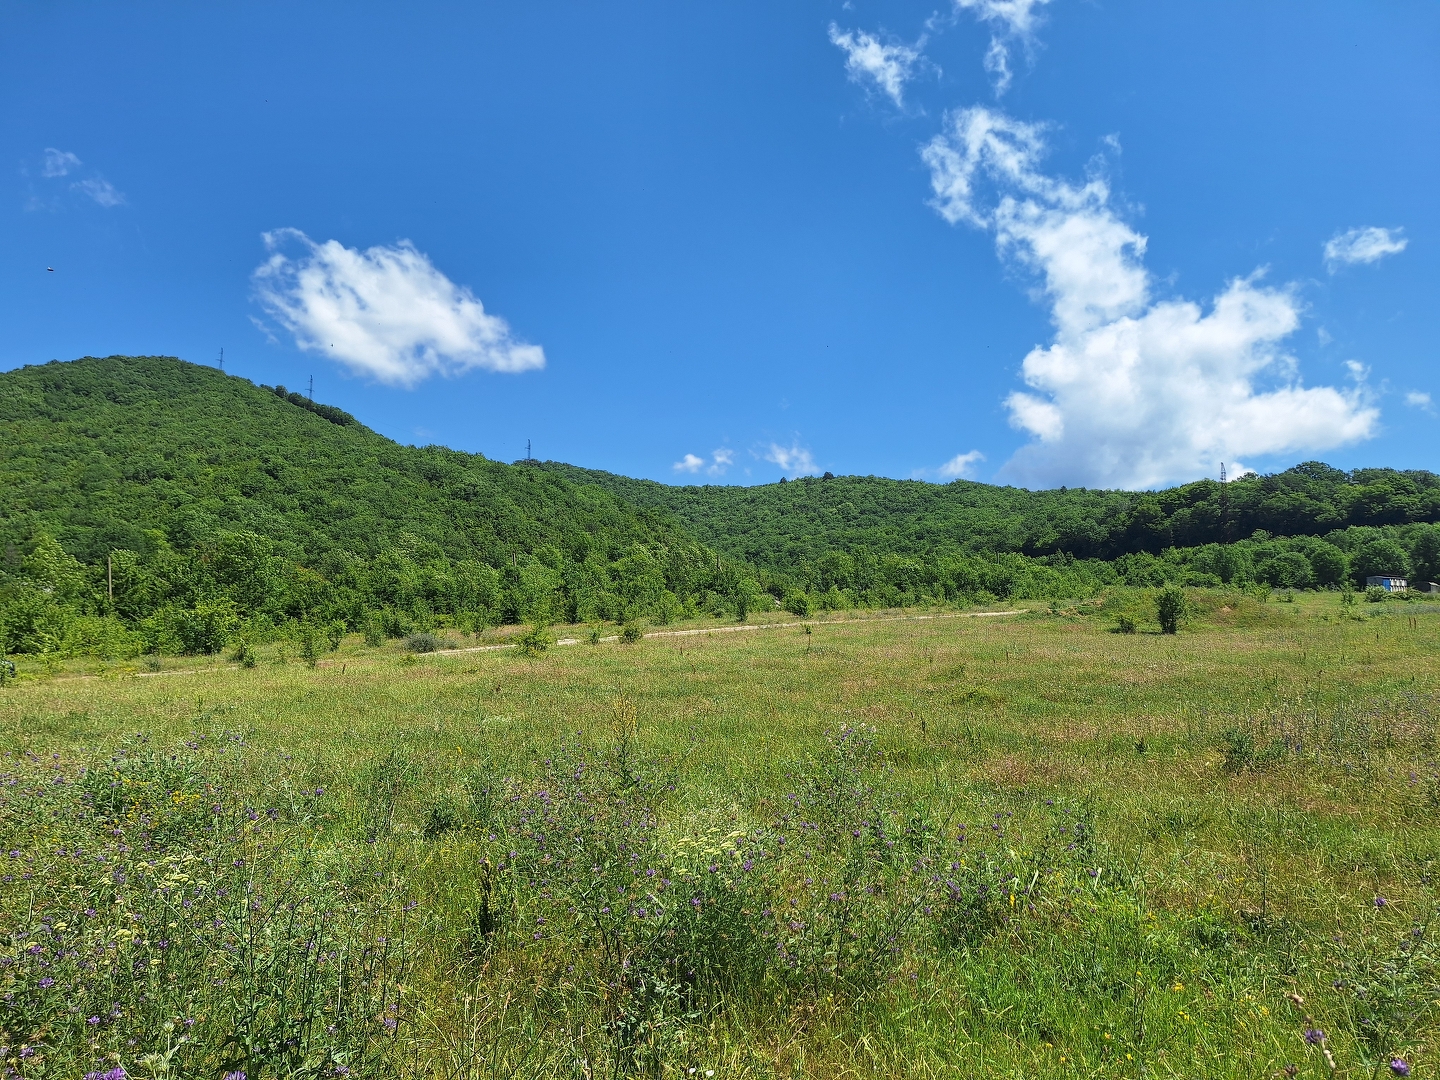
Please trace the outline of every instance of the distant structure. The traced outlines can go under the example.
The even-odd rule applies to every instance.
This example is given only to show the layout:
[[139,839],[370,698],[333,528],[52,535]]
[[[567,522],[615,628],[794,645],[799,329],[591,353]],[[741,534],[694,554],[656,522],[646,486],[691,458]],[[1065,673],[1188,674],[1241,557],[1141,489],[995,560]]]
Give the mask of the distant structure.
[[1219,479],[1221,484],[1225,484],[1227,481],[1225,464],[1223,460],[1220,464],[1220,474]]
[[218,363],[220,371],[224,372],[224,350],[222,346],[219,353]]
[[1416,587],[1417,591],[1425,594],[1434,595],[1440,595],[1440,583],[1432,582],[1421,582]]
[[1403,593],[1408,591],[1408,583],[1406,579],[1398,575],[1383,574],[1367,576],[1366,586],[1382,588],[1388,592],[1394,592]]

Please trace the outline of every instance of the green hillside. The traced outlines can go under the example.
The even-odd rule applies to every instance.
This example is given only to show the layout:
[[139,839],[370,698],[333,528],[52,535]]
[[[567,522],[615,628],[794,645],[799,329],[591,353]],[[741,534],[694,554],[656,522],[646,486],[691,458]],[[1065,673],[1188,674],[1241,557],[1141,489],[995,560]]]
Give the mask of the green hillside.
[[1392,526],[1440,521],[1440,476],[1430,472],[1369,469],[1348,473],[1311,461],[1277,474],[1248,476],[1225,485],[1206,480],[1155,492],[1067,489],[1037,491],[962,481],[942,485],[877,477],[813,477],[761,486],[671,486],[547,461],[544,467],[577,483],[590,483],[637,504],[673,512],[702,542],[770,569],[795,569],[830,552],[861,548],[912,555],[950,548],[971,552],[1114,559],[1127,554],[1233,543],[1260,532],[1279,537],[1322,536],[1353,526]]
[[434,614],[484,621],[609,617],[633,613],[660,617],[736,587],[736,571],[696,544],[665,512],[639,508],[593,486],[577,487],[551,473],[439,448],[401,447],[336,410],[208,368],[165,357],[108,357],[26,367],[0,375],[0,548],[5,552],[0,614],[11,650],[55,646],[72,628],[61,608],[143,629],[149,643],[188,647],[197,632],[175,613],[217,610],[210,622],[229,628],[258,620],[257,633],[292,620],[360,624],[367,611],[388,612],[391,628],[428,624]]
[[402,447],[339,409],[169,357],[111,357],[25,367],[0,376],[0,650],[38,653],[208,652],[236,642],[337,640],[347,629],[380,636],[503,623],[732,617],[782,604],[791,610],[1087,597],[1110,585],[1342,587],[1383,571],[1440,579],[1440,479],[1429,473],[1370,470],[1349,474],[1315,463],[1226,485],[1203,482],[1154,493],[1073,490],[1031,491],[966,482],[942,485],[868,477],[813,478],[756,487],[674,487],[556,463],[500,463],[439,447]]
[[822,603],[857,602],[900,588],[902,595],[1072,597],[1110,584],[1215,586],[1252,584],[1282,588],[1362,587],[1367,575],[1395,572],[1434,582],[1440,572],[1440,478],[1430,472],[1371,469],[1347,473],[1313,461],[1274,475],[1249,476],[1224,485],[1206,480],[1152,493],[1069,489],[1036,491],[961,481],[945,485],[871,477],[813,477],[761,486],[670,486],[547,461],[543,467],[566,479],[620,495],[632,503],[672,513],[699,541],[758,567],[763,578],[781,581],[785,590],[818,594]]

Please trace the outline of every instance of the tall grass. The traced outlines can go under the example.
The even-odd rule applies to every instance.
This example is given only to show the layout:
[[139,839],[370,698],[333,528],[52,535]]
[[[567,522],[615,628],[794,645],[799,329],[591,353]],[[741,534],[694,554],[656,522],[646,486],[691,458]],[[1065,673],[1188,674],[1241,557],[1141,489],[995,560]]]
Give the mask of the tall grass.
[[33,678],[0,692],[0,719],[12,750],[0,786],[0,1056],[15,1076],[77,1076],[417,1076],[1254,1075],[1376,1075],[1398,1059],[1420,1076],[1437,1065],[1436,865],[1440,858],[1435,621],[1345,617],[1337,602],[1201,601],[1179,635],[1108,633],[1121,600],[1009,622],[855,623],[545,651],[432,657],[349,644],[314,670],[260,652],[253,667],[99,679]]

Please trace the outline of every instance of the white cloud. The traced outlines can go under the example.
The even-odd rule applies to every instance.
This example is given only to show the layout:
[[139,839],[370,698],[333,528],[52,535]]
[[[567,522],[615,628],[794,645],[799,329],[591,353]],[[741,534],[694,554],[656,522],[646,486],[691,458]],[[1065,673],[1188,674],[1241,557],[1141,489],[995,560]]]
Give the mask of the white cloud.
[[78,156],[70,152],[62,151],[55,148],[46,148],[43,153],[41,175],[48,178],[62,177],[82,164]]
[[1324,260],[1329,272],[1333,274],[1342,266],[1373,263],[1386,256],[1402,252],[1409,245],[1402,228],[1390,229],[1377,227],[1355,228],[1337,234],[1325,243],[1323,250]]
[[800,447],[797,440],[788,448],[772,442],[767,449],[759,455],[762,459],[776,464],[784,474],[792,476],[815,475],[820,472],[809,449]]
[[[350,249],[333,240],[317,244],[298,230],[288,228],[262,234],[273,255],[254,272],[255,295],[269,315],[291,332],[301,349],[327,355],[384,383],[409,387],[434,374],[457,375],[474,368],[513,374],[545,367],[543,349],[515,340],[505,319],[489,314],[468,288],[453,283],[408,241],[364,250]],[[300,249],[293,259],[280,250],[283,245]]]
[[841,32],[836,24],[831,23],[829,30],[830,41],[846,53],[846,69],[851,79],[858,83],[872,82],[887,94],[897,106],[903,106],[903,89],[920,57],[920,50],[925,42],[923,36],[914,47],[901,44],[885,44],[872,35],[864,32]]
[[1406,394],[1405,400],[1407,405],[1421,409],[1424,411],[1433,413],[1434,409],[1431,395],[1427,392],[1411,391]]
[[952,479],[967,477],[973,474],[973,470],[978,463],[985,460],[985,455],[977,449],[964,453],[958,454],[941,466],[938,471],[941,477]]
[[708,464],[705,458],[689,453],[685,454],[681,461],[674,463],[672,468],[678,472],[695,474],[703,470],[711,476],[722,476],[733,463],[733,451],[726,448],[718,448],[713,453]]
[[993,28],[991,40],[984,58],[984,69],[992,76],[992,85],[998,98],[1006,92],[1013,78],[1010,62],[1010,45],[1017,41],[1028,49],[1032,46],[1034,33],[1043,19],[1043,9],[1050,0],[954,0],[955,11],[967,11]]
[[101,206],[108,208],[121,205],[125,202],[124,195],[117,190],[109,181],[100,177],[96,177],[72,183],[72,188],[88,196]]
[[935,209],[948,220],[994,231],[998,252],[1039,275],[1056,330],[1052,344],[1033,348],[1021,366],[1028,391],[1012,393],[1006,401],[1012,424],[1034,437],[1001,471],[1025,483],[1140,488],[1215,473],[1221,459],[1329,448],[1371,436],[1379,417],[1361,380],[1348,390],[1302,387],[1295,362],[1279,345],[1299,324],[1300,305],[1291,290],[1262,287],[1259,275],[1233,280],[1205,310],[1189,300],[1153,300],[1142,259],[1147,239],[1121,220],[1111,206],[1108,182],[1096,172],[1079,185],[1045,175],[1038,168],[1045,149],[1044,129],[980,107],[950,115],[946,130],[921,151],[931,170]]

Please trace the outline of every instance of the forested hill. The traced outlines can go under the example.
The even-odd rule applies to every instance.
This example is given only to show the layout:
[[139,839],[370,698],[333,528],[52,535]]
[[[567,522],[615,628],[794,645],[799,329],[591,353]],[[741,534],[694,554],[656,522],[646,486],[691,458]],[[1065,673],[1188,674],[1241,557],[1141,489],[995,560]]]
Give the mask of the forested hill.
[[358,628],[378,618],[390,632],[502,621],[609,618],[629,613],[663,616],[736,591],[738,569],[700,546],[664,510],[640,508],[595,486],[576,487],[555,474],[440,448],[398,446],[336,409],[172,357],[109,357],[25,367],[0,376],[0,651],[207,651],[237,633],[261,637],[296,625]]
[[1440,476],[1430,472],[1368,469],[1348,473],[1314,461],[1269,476],[1250,475],[1226,484],[1205,480],[1153,493],[1064,489],[1037,491],[960,481],[944,485],[870,477],[808,478],[760,486],[672,486],[548,461],[542,466],[576,483],[590,483],[639,505],[672,511],[702,543],[772,570],[793,570],[833,551],[865,550],[916,555],[949,549],[980,554],[1014,553],[1112,559],[1125,554],[1235,542],[1261,533],[1280,537],[1321,536],[1349,526],[1399,525],[1440,520]]
[[577,488],[555,475],[438,447],[410,448],[380,436],[341,411],[170,357],[111,357],[26,367],[0,375],[0,481],[7,495],[0,509],[0,544],[26,545],[39,533],[49,534],[85,563],[102,559],[115,548],[143,552],[157,530],[177,548],[190,548],[222,532],[248,531],[267,538],[298,560],[313,565],[337,552],[369,557],[399,545],[457,560],[469,558],[497,566],[550,547],[581,559],[592,547],[621,549],[636,541],[690,544],[667,513],[641,509],[595,487]]

